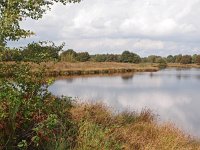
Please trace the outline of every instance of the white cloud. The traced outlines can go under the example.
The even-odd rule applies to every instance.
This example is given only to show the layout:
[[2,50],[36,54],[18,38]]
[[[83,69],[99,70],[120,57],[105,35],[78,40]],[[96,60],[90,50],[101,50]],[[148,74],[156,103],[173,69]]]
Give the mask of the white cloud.
[[60,3],[53,6],[52,11],[48,12],[40,21],[34,21],[29,19],[25,22],[22,23],[22,26],[28,29],[35,31],[36,35],[27,41],[36,40],[51,40],[60,43],[64,41],[72,48],[80,50],[87,50],[96,54],[100,49],[100,53],[107,53],[115,52],[119,53],[125,49],[128,49],[139,53],[142,55],[157,53],[164,55],[171,53],[173,54],[182,52],[183,53],[195,53],[200,47],[200,28],[199,24],[200,10],[199,11],[200,4],[200,0],[184,1],[186,0],[108,0],[85,0],[78,4],[70,4],[66,6],[62,6]]

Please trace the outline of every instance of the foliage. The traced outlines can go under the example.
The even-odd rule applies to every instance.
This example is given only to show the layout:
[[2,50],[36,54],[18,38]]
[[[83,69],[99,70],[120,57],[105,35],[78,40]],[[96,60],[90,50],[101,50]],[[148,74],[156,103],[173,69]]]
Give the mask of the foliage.
[[192,63],[196,63],[196,60],[197,54],[194,54],[192,57]]
[[26,19],[27,18],[31,18],[36,20],[40,18],[42,18],[43,14],[48,10],[50,10],[50,6],[54,4],[55,2],[59,2],[63,4],[65,4],[69,2],[80,2],[80,0],[31,0],[1,0],[0,3],[0,48],[5,46],[6,45],[6,41],[11,40],[18,40],[21,38],[25,38],[33,34],[34,33],[29,30],[21,29],[20,22]]
[[180,63],[184,64],[188,64],[192,63],[192,57],[189,55],[186,55],[182,56]]
[[88,52],[79,52],[81,53],[77,53],[76,60],[80,62],[85,62],[89,60],[90,58],[90,56]]
[[14,64],[9,65],[1,64],[0,69],[1,77],[3,77],[2,73],[6,72],[4,71],[10,72],[11,78],[0,78],[0,140],[0,147],[4,149],[53,149],[67,149],[71,148],[75,144],[76,132],[76,126],[73,122],[70,115],[69,111],[72,106],[70,99],[65,97],[60,98],[53,96],[48,92],[47,88],[51,81],[44,78],[43,70],[35,73],[31,72],[28,65]]
[[165,59],[161,58],[157,59],[157,62],[155,63],[158,63],[160,69],[163,69],[167,67],[167,63]]
[[22,50],[22,56],[24,61],[43,62],[42,61],[58,60],[59,58],[59,52],[63,49],[64,45],[64,42],[62,45],[58,46],[56,46],[53,42],[47,41],[49,42],[44,41],[36,43],[34,42],[30,44]]
[[97,54],[93,56],[92,59],[93,61],[98,62],[106,62],[107,57],[106,54]]
[[155,63],[156,56],[155,55],[151,55],[147,57],[147,62],[154,63]]
[[28,44],[26,47],[18,49],[14,48],[14,49],[9,48],[5,48],[2,50],[0,50],[0,61],[23,61],[36,62],[53,61],[57,61],[60,59],[59,52],[63,49],[64,45],[64,43],[58,46],[56,46],[53,42],[49,41],[43,41],[37,43],[35,42]]
[[140,56],[134,53],[128,51],[124,51],[121,56],[121,62],[128,63],[137,63],[141,62],[141,60]]
[[175,63],[180,63],[182,59],[182,55],[180,54],[178,55],[173,56],[175,57]]
[[171,55],[168,55],[166,59],[168,63],[174,63],[175,61],[175,57]]
[[200,55],[194,54],[192,57],[192,63],[200,64]]
[[[36,43],[34,42],[29,44],[25,47],[19,49],[13,48],[15,49],[6,48],[0,49],[0,61],[18,61],[39,62],[55,61],[76,62],[84,62],[88,61],[95,62],[114,62],[135,63],[156,63],[163,68],[166,66],[166,63],[176,63],[189,64],[194,63],[199,64],[198,58],[198,54],[190,55],[181,55],[181,54],[173,56],[174,55],[169,55],[166,57],[159,56],[155,55],[149,55],[151,56],[141,58],[140,56],[134,53],[127,51],[125,51],[121,54],[101,54],[91,55],[87,52],[77,52],[73,49],[69,49],[65,51],[62,50],[64,46],[64,42],[62,45],[57,46],[52,42],[48,41],[45,41]],[[58,54],[62,51],[63,51],[60,55]]]
[[61,56],[60,56],[62,61],[72,62],[76,61],[77,54],[73,49],[69,49],[66,51],[62,52]]
[[106,61],[109,62],[120,62],[120,55],[111,54],[107,54],[107,58]]
[[147,57],[143,57],[142,59],[141,57],[141,62],[143,63],[147,63],[148,62],[148,58]]
[[97,54],[92,56],[91,55],[91,60],[97,62],[120,62],[120,55],[112,54]]
[[200,55],[197,55],[195,61],[195,63],[200,64]]
[[18,49],[16,49],[4,48],[4,50],[0,50],[0,61],[20,61],[24,58],[22,58],[22,54],[20,50]]

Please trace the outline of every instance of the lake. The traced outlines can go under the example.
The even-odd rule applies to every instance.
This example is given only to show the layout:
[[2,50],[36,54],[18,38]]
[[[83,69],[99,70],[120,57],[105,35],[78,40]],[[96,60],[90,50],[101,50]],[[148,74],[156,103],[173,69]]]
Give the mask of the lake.
[[102,102],[112,107],[115,111],[132,110],[140,111],[144,108],[150,108],[154,113],[159,115],[158,118],[160,122],[166,121],[170,121],[176,124],[176,126],[183,129],[187,132],[199,137],[200,137],[200,69],[175,69],[165,69],[157,72],[149,73],[151,72],[126,74],[110,76],[104,76],[84,77],[61,79],[55,81],[55,82],[49,89],[53,94],[59,96],[63,95],[73,97],[78,97],[80,101],[93,101]]

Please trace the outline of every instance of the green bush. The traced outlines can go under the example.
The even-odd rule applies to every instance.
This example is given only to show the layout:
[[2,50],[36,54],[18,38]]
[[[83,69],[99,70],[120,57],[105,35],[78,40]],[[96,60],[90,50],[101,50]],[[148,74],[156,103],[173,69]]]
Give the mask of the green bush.
[[90,58],[90,56],[88,52],[79,52],[81,53],[77,53],[76,60],[80,62],[85,62],[89,60]]
[[107,56],[104,54],[95,54],[97,55],[92,56],[92,60],[96,62],[106,62]]
[[128,63],[140,63],[141,61],[141,60],[140,56],[134,53],[128,51],[124,51],[121,56],[121,62]]
[[73,49],[69,49],[66,51],[62,52],[61,56],[60,56],[62,61],[71,62],[77,61],[76,60],[77,54]]
[[71,99],[64,97],[56,97],[49,93],[47,89],[49,84],[51,83],[51,80],[45,80],[45,76],[43,70],[33,73],[30,70],[28,65],[15,64],[15,65],[0,66],[0,75],[5,69],[9,70],[11,77],[10,79],[4,78],[0,78],[0,143],[0,147],[6,150],[23,149],[48,149],[52,150],[59,149],[67,149],[71,148],[75,145],[77,129],[75,124],[73,122],[69,111],[72,107]]
[[19,49],[15,49],[5,48],[1,50],[0,51],[0,61],[21,61],[22,59],[22,53]]
[[48,42],[45,41],[36,43],[35,42],[28,44],[28,46],[23,49],[22,52],[23,60],[26,61],[41,62],[50,61],[54,61],[59,59],[59,53],[62,49],[64,47],[64,43],[61,45],[60,46],[56,46],[53,42]]

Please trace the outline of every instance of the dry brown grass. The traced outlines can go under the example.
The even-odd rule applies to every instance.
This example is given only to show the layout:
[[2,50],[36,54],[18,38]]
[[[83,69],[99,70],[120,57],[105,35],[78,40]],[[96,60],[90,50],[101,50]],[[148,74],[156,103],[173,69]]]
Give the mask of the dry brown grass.
[[[55,63],[51,62],[47,63],[44,63],[40,65],[45,65],[48,70],[47,73],[50,76],[72,76],[87,75],[106,74],[124,73],[131,72],[151,72],[160,70],[158,68],[149,64],[136,64],[124,63],[106,62],[101,62],[103,63],[97,62],[78,62],[74,63],[62,62]],[[35,67],[33,68],[39,68],[37,67],[39,66]]]
[[[162,124],[158,124],[155,119],[155,115],[149,110],[144,110],[140,113],[134,112],[125,112],[118,114],[113,114],[109,108],[104,105],[100,104],[77,104],[72,110],[72,115],[74,119],[80,126],[79,132],[81,136],[78,137],[79,145],[76,149],[113,149],[136,150],[196,150],[200,149],[200,143],[187,135],[173,125],[168,123]],[[107,146],[106,143],[110,143]]]
[[[126,63],[106,62],[78,62],[74,63],[64,62],[44,62],[39,64],[33,63],[27,63],[32,67],[32,71],[34,71],[40,68],[46,68],[47,75],[50,76],[67,76],[86,75],[105,74],[125,73],[130,72],[149,72],[158,71],[159,69],[156,65],[148,64],[136,64]],[[16,62],[14,62],[7,62],[7,64],[12,64]]]
[[[85,72],[82,74],[95,74],[96,71],[97,75],[99,73],[114,73],[121,72],[142,71],[158,71],[158,68],[149,64],[137,64],[125,63],[107,62],[78,62],[74,63],[64,62],[52,63],[54,62],[50,62],[46,63],[42,63],[42,65],[44,65],[51,71],[65,72],[70,71],[76,72],[80,71],[81,72]],[[38,67],[37,65],[36,69]]]
[[173,63],[169,63],[168,66],[169,67],[183,68],[200,68],[200,65],[196,64],[187,64]]
[[[159,64],[153,63],[155,64],[147,63],[134,64],[132,63],[127,63],[107,62],[77,62],[73,63],[67,62],[45,62],[38,64],[30,62],[28,63],[32,67],[32,71],[36,71],[40,68],[45,68],[47,76],[61,77],[62,75],[63,77],[70,76],[95,75],[106,74],[110,75],[120,73],[140,72],[154,72],[159,70]],[[168,64],[168,67],[185,68],[200,68],[200,65],[194,64],[178,64],[172,63],[174,64]],[[12,64],[16,62],[14,62],[6,62],[6,64]]]

